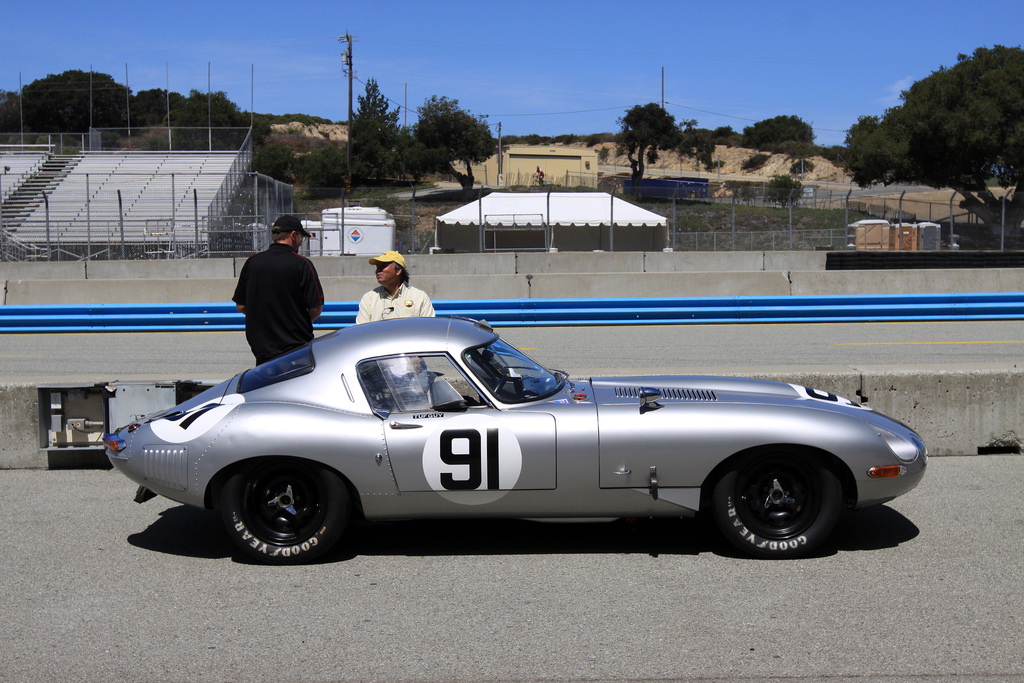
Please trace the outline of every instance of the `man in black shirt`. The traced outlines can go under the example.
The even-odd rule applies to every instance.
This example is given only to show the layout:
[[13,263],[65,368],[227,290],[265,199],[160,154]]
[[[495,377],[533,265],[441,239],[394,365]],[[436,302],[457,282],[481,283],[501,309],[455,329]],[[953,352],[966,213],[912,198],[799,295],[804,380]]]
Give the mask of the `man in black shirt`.
[[238,283],[232,299],[239,311],[245,314],[246,338],[259,365],[303,346],[313,339],[313,322],[322,312],[324,301],[323,290],[317,273],[311,261],[298,254],[298,247],[309,234],[295,216],[283,215],[277,219],[272,230],[273,242],[268,249],[251,256],[242,267]]

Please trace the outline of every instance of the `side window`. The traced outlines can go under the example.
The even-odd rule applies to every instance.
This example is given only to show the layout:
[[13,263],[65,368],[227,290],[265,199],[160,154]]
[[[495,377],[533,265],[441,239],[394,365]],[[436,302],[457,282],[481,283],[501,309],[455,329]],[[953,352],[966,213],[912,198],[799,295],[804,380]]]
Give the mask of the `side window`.
[[358,365],[359,377],[369,402],[375,411],[388,413],[397,412],[458,411],[486,404],[469,381],[463,376],[447,357],[440,356],[398,356],[364,361]]

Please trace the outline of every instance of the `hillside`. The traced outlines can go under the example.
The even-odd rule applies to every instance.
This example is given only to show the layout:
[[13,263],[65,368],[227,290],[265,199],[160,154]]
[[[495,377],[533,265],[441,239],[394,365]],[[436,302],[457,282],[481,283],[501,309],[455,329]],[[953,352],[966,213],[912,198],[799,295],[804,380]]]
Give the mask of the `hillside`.
[[[286,144],[297,151],[301,151],[346,142],[348,138],[347,126],[340,124],[307,124],[293,122],[285,124],[274,124],[268,141]],[[766,180],[775,175],[788,174],[793,161],[788,155],[777,154],[771,155],[768,161],[756,171],[742,170],[742,164],[758,151],[750,149],[718,145],[712,158],[721,162],[721,176],[738,177],[754,180]],[[805,171],[803,178],[804,183],[850,183],[851,179],[832,162],[822,157],[812,157],[813,170]],[[697,162],[691,157],[681,158],[675,153],[661,153],[659,163],[647,170],[650,175],[689,175],[697,172]],[[624,155],[615,156],[615,143],[603,143],[592,147],[599,152],[603,148],[610,150],[607,162],[603,163],[601,170],[606,173],[629,173],[629,163]],[[583,147],[582,143],[569,146]],[[701,171],[705,176],[710,172]]]

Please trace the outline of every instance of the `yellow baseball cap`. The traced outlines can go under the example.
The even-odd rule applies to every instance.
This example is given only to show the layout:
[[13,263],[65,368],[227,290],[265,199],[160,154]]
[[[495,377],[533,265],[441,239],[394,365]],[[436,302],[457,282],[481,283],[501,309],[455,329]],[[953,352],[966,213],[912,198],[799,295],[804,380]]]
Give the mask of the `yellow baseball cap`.
[[379,256],[370,259],[368,264],[375,265],[385,263],[394,262],[404,269],[406,268],[404,257],[396,251],[389,250]]

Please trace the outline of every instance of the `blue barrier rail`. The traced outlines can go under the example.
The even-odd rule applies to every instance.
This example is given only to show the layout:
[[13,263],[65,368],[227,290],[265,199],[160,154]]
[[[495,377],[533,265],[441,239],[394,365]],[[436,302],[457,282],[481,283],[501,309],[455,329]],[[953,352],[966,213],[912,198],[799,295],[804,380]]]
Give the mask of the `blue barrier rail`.
[[[1024,293],[986,293],[826,296],[680,297],[653,298],[450,300],[433,302],[439,316],[462,316],[486,320],[494,326],[551,326],[677,324],[824,322],[930,321],[939,320],[1003,320],[1024,318]],[[0,305],[0,333],[117,332],[170,331],[231,331],[244,329],[244,318],[231,303],[216,303],[48,305],[40,306]],[[356,301],[328,301],[315,325],[316,329],[336,329],[352,325],[358,308]]]

